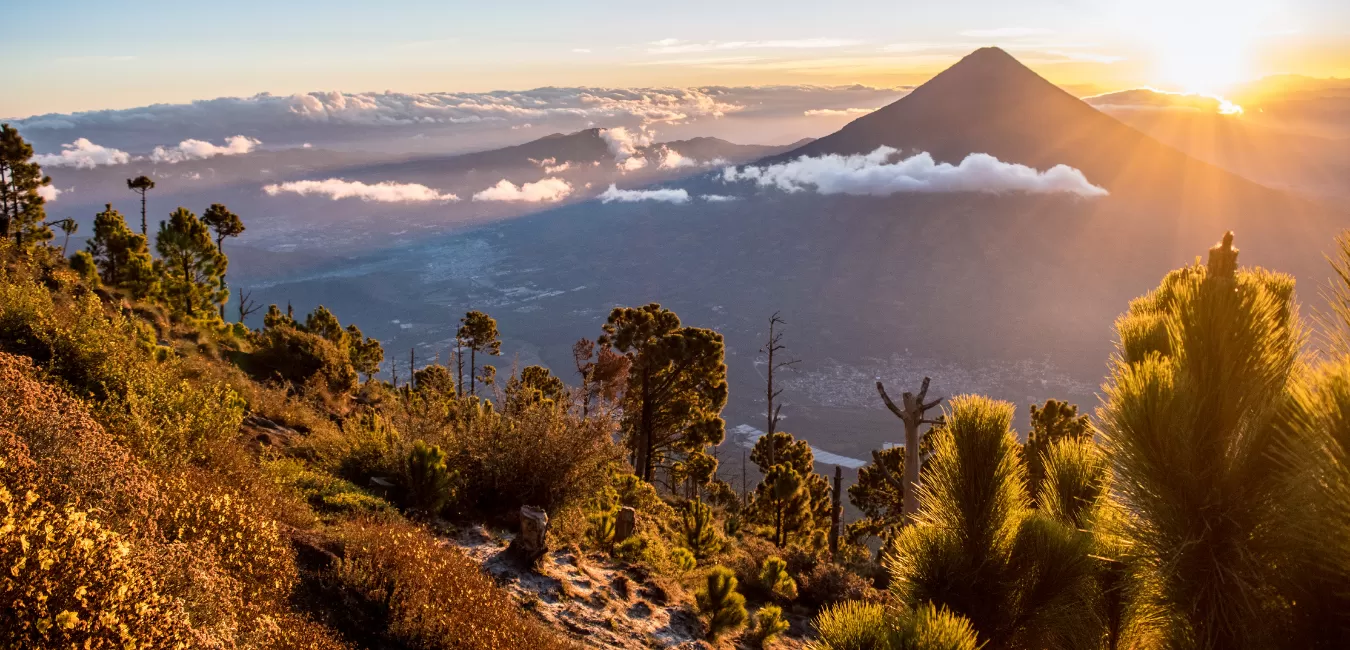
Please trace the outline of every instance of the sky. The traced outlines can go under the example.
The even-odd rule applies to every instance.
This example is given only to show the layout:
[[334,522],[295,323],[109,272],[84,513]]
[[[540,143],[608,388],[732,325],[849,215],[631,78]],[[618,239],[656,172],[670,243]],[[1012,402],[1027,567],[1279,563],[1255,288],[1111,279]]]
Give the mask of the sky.
[[322,90],[420,92],[525,89],[547,86],[639,87],[798,84],[894,86],[919,83],[980,45],[1000,45],[1049,79],[1084,94],[1140,86],[1215,92],[1232,83],[1278,73],[1350,77],[1350,2],[1339,0],[1037,0],[956,0],[928,3],[869,0],[809,2],[794,0],[689,0],[679,3],[600,0],[479,2],[311,0],[234,1],[217,3],[96,0],[0,0],[6,28],[0,44],[0,117],[131,107],[270,92],[281,95]]

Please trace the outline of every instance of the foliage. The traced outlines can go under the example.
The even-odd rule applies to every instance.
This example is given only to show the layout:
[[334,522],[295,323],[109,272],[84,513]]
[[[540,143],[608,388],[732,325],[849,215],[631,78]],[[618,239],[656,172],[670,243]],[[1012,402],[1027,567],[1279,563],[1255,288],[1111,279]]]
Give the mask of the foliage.
[[86,253],[98,268],[102,282],[110,286],[125,288],[137,299],[145,299],[159,293],[160,281],[149,251],[146,237],[130,230],[121,214],[108,204],[104,211],[96,214],[93,234],[86,244]]
[[[877,537],[888,541],[904,521],[902,509],[903,490],[886,479],[883,472],[871,462],[858,469],[858,479],[847,489],[850,502],[862,512],[863,518],[848,524],[845,533],[847,539],[856,543],[868,537]],[[905,447],[895,446],[878,452],[882,462],[894,477],[903,476],[905,460]]]
[[707,617],[709,629],[708,638],[714,639],[740,628],[745,624],[748,615],[745,606],[745,598],[736,591],[737,581],[733,571],[721,566],[716,566],[710,570],[705,579],[705,586],[696,593],[696,602],[699,613]]
[[982,647],[969,621],[946,610],[927,605],[897,612],[888,612],[884,606],[875,603],[849,602],[834,606],[821,613],[814,622],[820,639],[808,646],[812,650],[976,650]]
[[557,404],[563,402],[567,396],[566,388],[561,379],[554,377],[546,367],[533,365],[524,368],[519,375],[513,374],[505,386],[505,404],[508,411],[518,410],[524,405],[542,402]]
[[1043,456],[1052,444],[1061,440],[1090,440],[1092,435],[1091,427],[1087,415],[1078,415],[1078,406],[1050,398],[1041,406],[1031,405],[1030,410],[1031,427],[1023,447],[1028,477],[1028,493],[1033,502],[1037,502],[1046,470],[1043,464]]
[[953,397],[945,425],[934,434],[934,451],[921,492],[917,520],[896,538],[894,554],[888,559],[893,578],[891,588],[902,602],[912,608],[931,603],[964,616],[990,648],[1073,647],[1098,634],[1094,620],[1081,614],[1088,607],[1093,584],[1093,564],[1089,557],[1090,539],[1071,528],[1031,509],[1026,495],[1025,470],[1011,425],[1012,405],[972,396]]
[[188,648],[190,639],[187,618],[170,599],[160,593],[155,579],[135,563],[124,540],[83,513],[70,508],[58,509],[39,501],[37,493],[30,490],[19,496],[0,484],[0,567],[0,603],[0,646],[16,648],[84,647],[93,648]]
[[793,535],[808,537],[817,530],[827,530],[831,522],[830,513],[832,490],[827,479],[814,471],[814,455],[809,444],[804,440],[796,440],[793,435],[781,431],[759,437],[751,451],[750,457],[764,476],[752,498],[751,511],[757,520],[773,527],[773,539],[778,546],[785,546]]
[[431,446],[418,439],[414,444],[407,460],[406,481],[409,505],[413,508],[429,516],[436,516],[451,499],[453,475],[446,465],[446,456],[439,446]]
[[783,602],[789,602],[795,600],[797,596],[797,585],[795,580],[788,574],[786,561],[776,556],[772,556],[764,560],[759,575],[759,581],[762,587],[776,600]]
[[836,603],[851,600],[858,600],[876,597],[876,592],[867,581],[854,568],[831,562],[820,562],[814,568],[800,576],[799,581],[800,602],[818,609]]
[[887,628],[890,624],[890,618],[884,606],[880,603],[859,601],[846,601],[826,608],[812,621],[818,639],[809,646],[812,650],[886,650],[888,646]]
[[225,303],[229,294],[223,285],[222,277],[229,262],[212,240],[207,225],[193,213],[181,207],[172,212],[168,221],[161,221],[156,238],[156,249],[161,257],[161,281],[166,301],[174,309],[189,317],[214,316],[216,305]]
[[427,531],[410,525],[351,523],[338,531],[345,553],[332,576],[340,585],[382,609],[391,635],[408,647],[473,650],[489,647],[504,650],[550,650],[573,647],[521,612],[476,564],[457,550],[443,545]]
[[696,500],[687,503],[681,513],[681,530],[683,543],[697,558],[704,559],[716,552],[721,547],[721,541],[717,534],[716,526],[711,508],[700,500]]
[[765,605],[755,612],[751,625],[751,639],[758,646],[763,648],[769,645],[791,626],[783,619],[781,608],[775,605]]
[[496,321],[486,314],[479,311],[469,311],[461,320],[461,326],[457,333],[457,339],[462,347],[467,347],[470,352],[470,361],[469,372],[471,380],[471,395],[476,395],[476,388],[480,375],[475,355],[480,352],[493,356],[500,355],[500,338]]
[[1083,529],[1089,527],[1092,517],[1105,493],[1106,485],[1106,461],[1095,443],[1088,439],[1062,438],[1051,443],[1040,455],[1040,465],[1043,469],[1044,475],[1037,506],[1047,514],[1076,529]]
[[347,353],[322,336],[288,326],[266,327],[257,338],[255,351],[252,356],[254,373],[261,378],[279,379],[297,388],[316,385],[335,395],[341,395],[351,392],[356,386],[358,378]]
[[51,178],[43,175],[39,164],[31,160],[34,152],[32,146],[26,142],[16,129],[8,124],[0,124],[0,240],[13,237],[15,245],[21,249],[31,248],[35,244],[49,240],[54,236],[45,223],[45,200],[39,193],[39,188],[50,185]]
[[632,452],[637,475],[650,482],[654,479],[656,467],[673,460],[674,455],[691,453],[722,442],[726,426],[720,415],[728,396],[722,335],[711,330],[682,326],[674,312],[652,303],[640,308],[614,308],[603,328],[604,333],[598,340],[598,345],[611,347],[628,358],[630,365],[621,421],[626,443]]
[[697,558],[688,548],[680,547],[673,549],[671,555],[672,563],[678,572],[683,573],[687,573],[695,569],[697,565]]

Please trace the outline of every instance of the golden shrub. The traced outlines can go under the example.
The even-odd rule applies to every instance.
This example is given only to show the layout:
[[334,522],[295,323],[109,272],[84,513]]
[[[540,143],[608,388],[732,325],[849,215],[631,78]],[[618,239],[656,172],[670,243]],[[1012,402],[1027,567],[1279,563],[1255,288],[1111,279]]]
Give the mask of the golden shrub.
[[338,530],[345,552],[334,574],[338,582],[370,601],[386,604],[390,635],[418,648],[443,649],[549,650],[576,647],[528,617],[472,561],[457,550],[441,544],[427,531],[407,523],[349,523]]
[[189,632],[186,618],[174,602],[160,594],[155,579],[131,561],[131,550],[121,537],[74,508],[58,509],[40,501],[36,492],[29,490],[22,497],[0,486],[0,646],[8,648],[188,648]]
[[275,504],[260,502],[257,496],[247,495],[214,482],[210,476],[200,472],[176,474],[163,482],[158,512],[158,525],[168,543],[188,543],[199,542],[208,547],[221,567],[231,576],[242,582],[245,598],[278,601],[288,596],[298,579],[293,551],[281,532],[279,524],[268,514]]

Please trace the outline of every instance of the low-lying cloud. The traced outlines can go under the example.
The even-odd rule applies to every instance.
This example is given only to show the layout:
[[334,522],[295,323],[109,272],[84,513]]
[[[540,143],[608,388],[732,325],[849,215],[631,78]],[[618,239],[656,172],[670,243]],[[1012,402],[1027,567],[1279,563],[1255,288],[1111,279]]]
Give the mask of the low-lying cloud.
[[103,165],[113,165],[124,164],[132,160],[131,155],[124,151],[95,144],[86,138],[78,138],[74,142],[62,145],[62,150],[57,153],[35,155],[32,160],[45,167],[73,167],[79,169],[90,169]]
[[601,129],[598,134],[605,142],[611,154],[618,163],[623,163],[635,155],[638,149],[652,145],[652,135],[644,129],[631,130],[622,126],[607,129]]
[[926,152],[891,162],[899,151],[883,146],[866,155],[803,157],[788,162],[762,167],[724,168],[722,180],[728,183],[750,181],[762,188],[773,188],[791,193],[812,190],[820,194],[840,194],[882,196],[907,192],[989,192],[1064,193],[1087,197],[1105,196],[1108,191],[1090,183],[1081,171],[1065,165],[1057,165],[1045,171],[1018,164],[1003,162],[987,154],[970,154],[958,164],[938,163]]
[[53,185],[48,184],[37,187],[37,194],[47,202],[51,202],[57,200],[59,196],[67,190],[62,190],[57,188]]
[[689,202],[690,197],[686,189],[620,190],[612,183],[598,198],[604,203],[618,202],[627,203],[646,201],[654,201],[680,204]]
[[503,179],[493,186],[474,194],[471,200],[478,201],[525,202],[551,202],[558,201],[571,194],[573,188],[567,181],[556,178],[546,178],[533,183],[525,183],[518,186],[507,179]]
[[1201,93],[1182,93],[1165,91],[1145,87],[1102,94],[1083,98],[1089,104],[1102,110],[1176,110],[1229,115],[1238,115],[1243,113],[1243,108],[1220,96]]
[[358,181],[349,181],[337,178],[321,180],[307,180],[265,185],[262,190],[270,196],[276,196],[282,193],[293,193],[303,196],[314,195],[327,196],[333,200],[356,198],[369,202],[404,203],[447,202],[458,201],[459,197],[450,193],[444,193],[420,184],[385,181],[371,185]]
[[242,135],[236,135],[225,138],[225,143],[222,147],[209,142],[195,139],[187,139],[172,147],[156,146],[149,157],[152,162],[174,164],[190,160],[204,159],[224,155],[240,155],[249,153],[262,143],[259,140]]
[[804,111],[803,115],[809,117],[826,117],[853,116],[867,114],[877,110],[868,108],[848,108],[844,109],[813,109]]

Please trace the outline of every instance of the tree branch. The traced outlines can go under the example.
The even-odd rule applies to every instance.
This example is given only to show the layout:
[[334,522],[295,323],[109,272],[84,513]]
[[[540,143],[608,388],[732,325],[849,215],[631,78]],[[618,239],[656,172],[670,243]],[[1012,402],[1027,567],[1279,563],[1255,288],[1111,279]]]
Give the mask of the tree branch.
[[905,485],[895,477],[885,465],[879,451],[873,449],[872,454],[873,463],[881,472],[884,479],[903,494],[905,491]]
[[879,379],[876,383],[876,388],[888,409],[898,417],[904,420],[906,416],[902,410],[894,403],[885,390],[882,382]]

